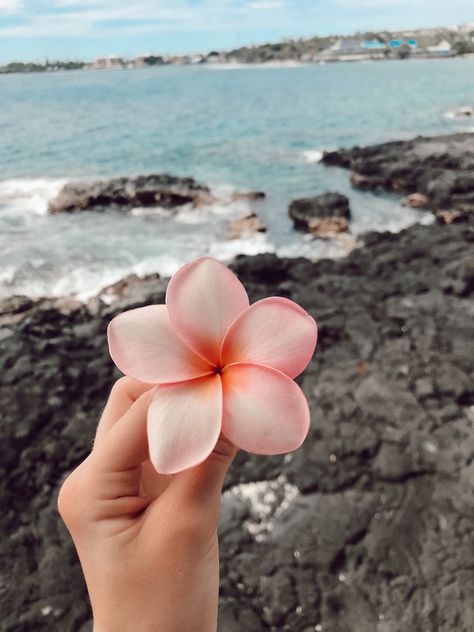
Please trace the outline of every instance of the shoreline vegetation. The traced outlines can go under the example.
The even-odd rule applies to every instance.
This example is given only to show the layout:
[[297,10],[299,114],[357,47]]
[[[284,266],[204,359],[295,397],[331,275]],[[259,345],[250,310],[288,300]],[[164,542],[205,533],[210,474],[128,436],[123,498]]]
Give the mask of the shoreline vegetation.
[[286,39],[280,42],[246,46],[226,51],[212,51],[200,54],[168,55],[160,55],[149,53],[128,60],[115,55],[104,56],[90,62],[80,60],[70,61],[20,62],[14,61],[0,66],[0,74],[54,72],[74,70],[105,70],[175,65],[216,65],[229,66],[265,64],[321,64],[338,62],[399,59],[429,59],[450,58],[462,56],[474,56],[474,23],[457,27],[422,29],[392,32],[388,31],[357,33],[351,36],[331,35],[333,36],[292,39]]
[[[345,259],[312,261],[302,258],[288,259],[269,254],[236,257],[232,267],[248,290],[252,302],[271,294],[296,300],[317,319],[320,333],[316,355],[299,381],[310,402],[313,428],[301,449],[287,456],[259,457],[240,452],[227,477],[220,521],[221,563],[219,630],[230,632],[277,630],[346,630],[366,632],[378,629],[450,632],[469,632],[472,627],[472,575],[466,565],[474,545],[471,519],[472,431],[474,416],[474,357],[467,342],[473,339],[474,134],[456,134],[326,152],[325,164],[351,170],[353,185],[417,196],[438,218],[429,227],[416,224],[398,233],[369,233]],[[123,310],[164,301],[167,281],[156,274],[141,278],[129,276],[83,304],[72,297],[34,300],[17,295],[0,301],[0,362],[3,378],[0,388],[0,470],[6,510],[0,515],[0,555],[10,561],[9,577],[0,595],[0,609],[4,631],[90,630],[91,618],[81,571],[71,540],[56,515],[56,495],[62,480],[89,452],[97,420],[110,387],[118,375],[107,353],[106,328],[111,318]],[[58,212],[116,205],[128,206],[120,180],[85,191],[68,187],[54,208]],[[137,182],[132,195],[163,195],[163,182]],[[183,181],[165,181],[175,194],[183,195]],[[207,192],[188,179],[188,194]]]

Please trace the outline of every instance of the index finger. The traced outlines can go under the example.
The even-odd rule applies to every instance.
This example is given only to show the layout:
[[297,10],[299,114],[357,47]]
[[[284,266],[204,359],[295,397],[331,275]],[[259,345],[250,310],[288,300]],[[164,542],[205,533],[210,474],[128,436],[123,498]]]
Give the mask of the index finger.
[[147,414],[153,393],[153,389],[142,394],[126,411],[101,439],[94,448],[91,455],[92,459],[100,471],[108,473],[126,471],[138,466],[148,458],[147,422]]
[[139,382],[127,377],[123,377],[116,381],[112,388],[110,395],[98,425],[94,442],[94,446],[102,441],[104,436],[110,429],[125,413],[136,400],[147,391],[153,389],[152,385]]

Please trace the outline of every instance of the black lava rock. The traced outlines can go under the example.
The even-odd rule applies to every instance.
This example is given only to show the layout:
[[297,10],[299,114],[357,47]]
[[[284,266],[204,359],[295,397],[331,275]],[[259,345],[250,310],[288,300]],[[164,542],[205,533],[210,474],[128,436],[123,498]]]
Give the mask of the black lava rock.
[[322,235],[347,230],[350,214],[349,201],[347,197],[337,192],[329,192],[314,197],[298,199],[291,202],[288,212],[296,227]]
[[[413,226],[399,234],[372,234],[344,260],[312,262],[265,255],[238,258],[234,267],[253,300],[275,294],[296,300],[318,320],[319,340],[316,355],[298,381],[309,400],[312,413],[311,431],[301,449],[289,455],[266,458],[240,452],[227,476],[223,498],[221,537],[220,630],[245,632],[330,630],[340,632],[399,632],[467,632],[472,629],[474,596],[472,495],[473,357],[470,343],[474,338],[472,273],[467,268],[474,241],[474,226],[469,222],[449,225]],[[0,578],[0,618],[2,632],[73,632],[90,630],[90,615],[81,569],[72,543],[56,512],[56,497],[63,478],[88,455],[96,424],[113,381],[119,376],[107,353],[106,325],[121,310],[163,300],[167,282],[155,277],[142,281],[132,276],[106,293],[117,298],[110,306],[97,298],[84,305],[70,299],[33,301],[17,298],[0,303],[0,480],[2,500],[0,554],[5,566]]]
[[444,136],[430,137],[419,137],[406,141],[396,141],[364,147],[356,147],[324,153],[322,160],[325,164],[351,169],[351,182],[355,187],[372,190],[381,190],[412,194],[420,194],[420,199],[426,198],[426,205],[439,215],[441,222],[449,223],[474,212],[474,133],[459,133]]

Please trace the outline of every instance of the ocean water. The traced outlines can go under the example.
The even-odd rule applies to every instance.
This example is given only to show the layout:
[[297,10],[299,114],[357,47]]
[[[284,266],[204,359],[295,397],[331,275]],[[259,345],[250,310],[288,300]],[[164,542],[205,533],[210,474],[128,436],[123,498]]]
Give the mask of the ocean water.
[[[172,274],[185,260],[207,253],[226,261],[237,254],[270,251],[286,256],[335,257],[346,254],[359,233],[374,229],[397,231],[411,223],[432,219],[426,213],[401,207],[399,196],[367,193],[351,189],[347,171],[325,167],[319,161],[322,150],[412,137],[416,135],[474,130],[474,121],[454,119],[450,114],[457,108],[474,103],[474,60],[454,60],[335,64],[288,67],[172,67],[104,72],[73,72],[50,74],[0,76],[0,297],[20,293],[32,296],[75,294],[82,299],[131,272]],[[156,172],[191,176],[212,187],[219,201],[200,211],[185,209],[172,219],[158,210],[135,209],[131,215],[83,213],[73,215],[47,216],[47,203],[66,181]],[[287,215],[288,202],[297,197],[312,195],[334,189],[349,196],[353,213],[350,235],[334,240],[313,239],[293,229]],[[268,233],[236,240],[228,240],[227,221],[249,211],[249,202],[231,202],[232,190],[265,190],[266,201],[252,204],[268,227]]]

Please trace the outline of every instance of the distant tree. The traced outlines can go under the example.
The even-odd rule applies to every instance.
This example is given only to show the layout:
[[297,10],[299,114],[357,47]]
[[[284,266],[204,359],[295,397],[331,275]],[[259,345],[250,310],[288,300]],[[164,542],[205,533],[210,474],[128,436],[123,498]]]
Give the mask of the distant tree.
[[409,57],[411,53],[411,51],[410,46],[406,43],[404,43],[400,45],[400,46],[397,50],[398,55],[400,59],[405,59]]
[[474,53],[474,44],[472,41],[466,40],[459,40],[454,43],[453,47],[457,55],[462,55],[467,54]]
[[161,65],[165,63],[163,56],[149,55],[143,58],[143,62],[147,65],[151,66],[156,65]]

